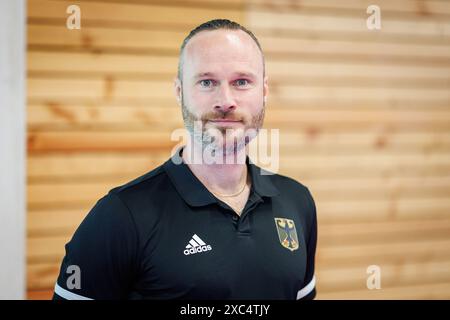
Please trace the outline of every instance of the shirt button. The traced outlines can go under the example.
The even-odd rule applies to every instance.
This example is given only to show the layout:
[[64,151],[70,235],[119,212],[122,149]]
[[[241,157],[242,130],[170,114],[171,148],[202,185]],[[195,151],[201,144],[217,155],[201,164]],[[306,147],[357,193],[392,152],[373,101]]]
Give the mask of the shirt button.
[[235,221],[236,221],[240,218],[238,216],[234,215],[233,215],[232,219]]

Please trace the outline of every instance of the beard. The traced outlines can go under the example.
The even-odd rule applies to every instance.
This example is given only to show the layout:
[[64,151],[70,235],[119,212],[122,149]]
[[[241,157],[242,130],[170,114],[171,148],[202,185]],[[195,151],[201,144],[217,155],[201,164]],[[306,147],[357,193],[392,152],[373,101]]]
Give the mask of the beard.
[[[203,154],[209,153],[213,156],[226,157],[231,155],[235,156],[253,140],[257,135],[263,124],[265,112],[265,102],[260,112],[254,115],[248,115],[235,110],[227,111],[211,111],[198,116],[190,111],[182,96],[181,104],[182,108],[182,114],[185,126],[192,138],[197,144],[201,145]],[[218,119],[239,121],[243,124],[243,128],[232,128],[221,126],[208,126],[210,120]]]

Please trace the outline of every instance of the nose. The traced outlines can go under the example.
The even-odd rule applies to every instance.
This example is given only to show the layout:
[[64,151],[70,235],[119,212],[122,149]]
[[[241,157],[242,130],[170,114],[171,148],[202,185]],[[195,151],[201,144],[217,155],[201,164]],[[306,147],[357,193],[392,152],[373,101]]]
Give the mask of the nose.
[[233,95],[228,85],[229,84],[224,84],[222,85],[221,85],[217,93],[216,104],[215,102],[214,108],[217,112],[218,111],[225,113],[229,112],[235,109],[236,109],[236,103],[234,99]]

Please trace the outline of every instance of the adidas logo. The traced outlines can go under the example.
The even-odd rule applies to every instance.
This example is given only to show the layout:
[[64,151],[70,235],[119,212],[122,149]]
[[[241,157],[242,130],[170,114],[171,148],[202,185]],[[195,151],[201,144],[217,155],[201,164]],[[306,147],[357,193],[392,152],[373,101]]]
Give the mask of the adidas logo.
[[194,234],[183,252],[185,255],[189,255],[212,250],[211,246],[209,245],[208,245],[195,234]]

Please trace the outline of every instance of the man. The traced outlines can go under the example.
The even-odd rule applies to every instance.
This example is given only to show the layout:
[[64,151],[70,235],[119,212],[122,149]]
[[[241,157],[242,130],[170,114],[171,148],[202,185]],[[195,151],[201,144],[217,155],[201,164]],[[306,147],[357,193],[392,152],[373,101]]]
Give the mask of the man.
[[188,35],[181,47],[179,69],[174,88],[190,138],[166,163],[133,181],[112,190],[96,204],[79,227],[66,247],[66,252],[55,288],[54,299],[299,299],[311,299],[315,297],[314,263],[317,234],[316,207],[308,188],[290,178],[275,174],[265,174],[248,159],[246,146],[262,126],[268,87],[263,54],[258,41],[252,33],[237,23],[226,20],[212,20],[199,26]]

